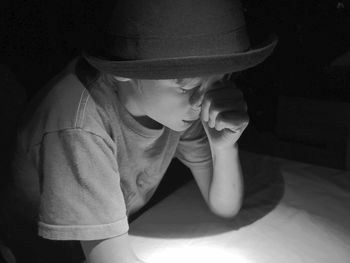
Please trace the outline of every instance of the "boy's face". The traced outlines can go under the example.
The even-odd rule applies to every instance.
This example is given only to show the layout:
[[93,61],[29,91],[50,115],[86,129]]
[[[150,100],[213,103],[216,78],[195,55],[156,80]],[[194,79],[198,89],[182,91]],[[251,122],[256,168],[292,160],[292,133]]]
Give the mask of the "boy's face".
[[126,107],[130,113],[139,119],[143,118],[143,123],[147,122],[151,126],[156,123],[161,124],[175,131],[185,131],[195,120],[199,119],[201,110],[201,104],[203,96],[213,83],[223,78],[224,74],[205,77],[201,77],[181,79],[153,80],[128,80],[127,90],[126,95],[122,96],[122,102]]

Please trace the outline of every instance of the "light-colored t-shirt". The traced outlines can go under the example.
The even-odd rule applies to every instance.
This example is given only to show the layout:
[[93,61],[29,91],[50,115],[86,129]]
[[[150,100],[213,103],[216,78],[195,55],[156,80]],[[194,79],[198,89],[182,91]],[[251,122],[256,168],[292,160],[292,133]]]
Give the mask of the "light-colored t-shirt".
[[150,129],[143,126],[135,120],[118,100],[117,89],[101,79],[98,73],[93,81],[84,81],[76,69],[85,68],[92,69],[82,58],[72,61],[66,69],[42,90],[23,116],[23,123],[18,132],[18,143],[14,161],[14,176],[16,188],[26,203],[38,208],[38,234],[44,238],[59,240],[89,240],[102,239],[120,235],[128,231],[128,216],[142,207],[152,196],[174,156],[191,168],[210,166],[212,160],[208,141],[200,121],[195,122],[186,132],[176,132],[164,127],[160,129]]

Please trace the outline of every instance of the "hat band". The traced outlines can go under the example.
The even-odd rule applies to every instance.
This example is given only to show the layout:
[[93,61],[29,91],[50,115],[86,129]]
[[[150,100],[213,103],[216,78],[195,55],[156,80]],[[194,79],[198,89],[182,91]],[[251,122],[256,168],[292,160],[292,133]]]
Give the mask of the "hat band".
[[[249,39],[246,31],[246,27],[244,26],[224,34],[212,35],[190,36],[182,37],[150,38],[145,38],[113,36],[110,35],[103,39],[106,53],[100,50],[97,52],[114,60],[145,60],[171,58],[182,57],[209,56],[214,55],[223,55],[246,51],[250,46]],[[101,47],[101,37],[99,40],[99,44]]]

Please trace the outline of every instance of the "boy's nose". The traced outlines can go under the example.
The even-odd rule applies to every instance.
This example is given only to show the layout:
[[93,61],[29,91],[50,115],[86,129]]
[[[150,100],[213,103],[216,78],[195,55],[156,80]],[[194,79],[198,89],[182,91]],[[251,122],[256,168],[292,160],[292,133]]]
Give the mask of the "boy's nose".
[[189,99],[191,105],[194,110],[200,110],[201,108],[202,103],[204,96],[204,91],[200,86],[195,88]]

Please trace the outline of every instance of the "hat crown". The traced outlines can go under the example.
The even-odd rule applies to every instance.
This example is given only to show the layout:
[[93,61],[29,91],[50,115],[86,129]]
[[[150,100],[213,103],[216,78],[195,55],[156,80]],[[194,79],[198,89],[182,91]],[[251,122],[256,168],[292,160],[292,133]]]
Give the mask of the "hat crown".
[[245,26],[244,18],[242,8],[240,1],[234,0],[126,0],[124,1],[118,0],[115,5],[110,25],[109,32],[112,35],[141,38],[191,37],[199,35],[209,35],[226,33]]
[[241,4],[239,0],[116,0],[113,4],[108,28],[103,35],[99,37],[92,43],[95,54],[115,60],[143,60],[162,59],[203,56],[213,56],[230,54],[247,50],[250,45],[245,26],[245,22]]

